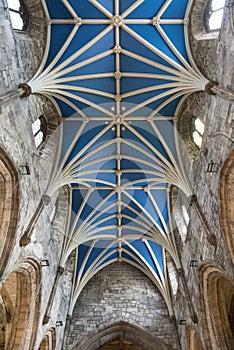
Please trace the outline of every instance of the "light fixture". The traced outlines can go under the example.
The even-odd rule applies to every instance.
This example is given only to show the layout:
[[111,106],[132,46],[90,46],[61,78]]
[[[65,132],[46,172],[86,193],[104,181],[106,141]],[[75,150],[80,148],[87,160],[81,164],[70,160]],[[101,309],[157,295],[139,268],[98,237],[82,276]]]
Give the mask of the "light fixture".
[[50,260],[42,260],[41,262],[41,266],[44,267],[50,266],[49,261]]
[[186,325],[186,320],[185,319],[181,319],[179,322],[179,325]]
[[206,172],[209,173],[214,173],[218,171],[219,165],[218,163],[214,163],[212,160],[210,163],[209,161]]
[[198,261],[196,260],[190,260],[190,267],[197,267],[198,265]]
[[19,171],[21,175],[30,175],[30,169],[28,163],[24,163],[26,164],[24,165],[19,166]]

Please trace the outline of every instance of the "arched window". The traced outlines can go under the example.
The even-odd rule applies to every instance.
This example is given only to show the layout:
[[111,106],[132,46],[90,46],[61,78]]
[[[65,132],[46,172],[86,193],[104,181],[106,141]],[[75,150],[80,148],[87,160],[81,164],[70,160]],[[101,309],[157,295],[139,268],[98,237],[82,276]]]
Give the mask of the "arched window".
[[36,147],[37,149],[42,144],[46,137],[47,127],[47,121],[46,119],[42,114],[39,118],[32,123],[32,129],[34,137],[34,139]]
[[183,218],[185,225],[188,226],[190,218],[189,217],[188,211],[187,210],[185,206],[183,205],[182,204],[181,211],[182,209]]
[[208,32],[212,31],[216,31],[220,29],[222,24],[223,14],[224,12],[225,0],[210,0],[207,5],[205,11],[204,15],[205,17],[205,21],[206,29]]
[[177,293],[178,287],[178,283],[176,269],[171,257],[168,253],[166,253],[167,269],[170,282],[171,289],[172,295],[173,296],[175,296]]
[[194,117],[191,118],[190,123],[190,135],[192,140],[196,145],[199,148],[201,148],[202,143],[203,139],[204,129],[205,128],[204,124],[199,118],[194,116]]
[[7,0],[9,11],[13,29],[19,30],[23,31],[27,29],[28,25],[28,14],[25,6],[22,0]]

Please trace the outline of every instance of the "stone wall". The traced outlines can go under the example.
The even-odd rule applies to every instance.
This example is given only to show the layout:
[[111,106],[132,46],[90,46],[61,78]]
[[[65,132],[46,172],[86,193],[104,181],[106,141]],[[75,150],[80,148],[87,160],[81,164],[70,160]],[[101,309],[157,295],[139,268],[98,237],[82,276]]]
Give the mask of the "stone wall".
[[[60,131],[59,126],[59,118],[53,106],[47,99],[33,95],[26,99],[16,98],[0,105],[0,145],[9,156],[19,175],[19,213],[14,248],[11,253],[11,261],[6,267],[1,284],[5,281],[15,268],[29,257],[38,261],[49,260],[49,266],[41,268],[40,300],[38,320],[38,329],[35,348],[37,350],[44,336],[56,325],[56,321],[63,321],[63,326],[56,328],[56,350],[61,350],[71,287],[74,256],[69,260],[64,274],[60,280],[51,311],[49,324],[43,325],[43,320],[59,261],[64,236],[68,203],[67,192],[55,193],[49,206],[46,207],[34,228],[31,242],[27,247],[19,248],[19,241],[43,194],[46,190],[53,169]],[[214,262],[230,281],[234,282],[234,269],[225,246],[220,218],[219,198],[220,176],[221,169],[233,146],[234,107],[230,102],[219,96],[211,96],[204,93],[196,93],[186,100],[178,115],[178,127],[180,135],[189,149],[189,154],[182,153],[182,159],[187,159],[186,166],[190,174],[194,192],[211,229],[218,241],[217,247],[210,245],[206,238],[205,226],[194,209],[186,204],[190,218],[185,242],[177,234],[176,238],[192,302],[198,317],[198,325],[192,323],[184,291],[181,285],[177,286],[176,275],[170,260],[170,271],[174,281],[173,302],[178,330],[182,349],[189,349],[186,342],[186,329],[190,329],[200,338],[205,350],[202,301],[204,291],[198,276],[202,265]],[[63,348],[67,350],[78,342],[82,342],[103,327],[119,321],[129,322],[150,332],[167,344],[169,349],[179,349],[172,324],[169,323],[166,307],[156,288],[149,279],[136,269],[126,264],[115,264],[104,269],[89,282],[79,297]],[[22,33],[12,30],[4,0],[0,0],[0,43],[1,47],[0,96],[15,90],[20,82],[26,82],[34,75],[42,59],[46,41],[46,31],[43,11],[39,0],[27,0],[31,20],[28,32]],[[234,90],[233,69],[234,54],[233,43],[233,6],[228,0],[222,28],[217,38],[210,40],[195,36],[196,28],[192,28],[190,34],[192,52],[198,67],[208,79],[217,80],[221,86]],[[49,118],[51,127],[48,138],[39,153],[34,144],[31,125],[43,113]],[[205,124],[204,141],[200,152],[195,152],[187,133],[189,119],[194,115],[198,116]],[[202,13],[196,10],[196,5],[204,7],[205,0],[195,0],[191,24],[200,23]],[[207,173],[207,167],[210,161],[217,163],[217,173]],[[19,167],[28,163],[31,175],[20,175]],[[60,198],[56,214],[51,223],[51,215],[58,196]],[[198,261],[198,267],[191,268],[189,262],[194,259]],[[187,325],[180,325],[180,320],[185,320]]]
[[168,349],[178,349],[178,347],[174,333],[173,326],[169,321],[168,313],[165,302],[157,289],[149,279],[140,271],[130,265],[123,263],[115,263],[105,268],[89,281],[79,297],[74,310],[71,324],[68,330],[66,344],[63,348],[65,350],[72,349],[75,344],[79,347],[80,343],[102,328],[113,323],[124,321],[142,328],[148,331],[168,346]]
[[[189,349],[186,340],[186,330],[189,326],[200,338],[204,349],[211,349],[205,347],[204,336],[205,331],[203,321],[204,315],[201,300],[207,303],[209,298],[214,298],[214,294],[207,297],[199,279],[199,271],[205,263],[209,264],[213,262],[221,269],[226,277],[234,283],[234,270],[225,244],[220,215],[219,199],[220,173],[226,159],[233,148],[234,136],[234,106],[232,102],[219,96],[210,96],[202,92],[193,95],[186,100],[178,114],[178,130],[184,142],[188,147],[188,151],[183,151],[181,159],[186,159],[186,166],[190,175],[193,191],[197,196],[200,205],[210,228],[210,232],[214,232],[218,243],[216,248],[207,242],[207,235],[204,224],[198,216],[196,210],[186,204],[190,218],[186,238],[184,243],[179,235],[176,236],[177,245],[181,254],[181,259],[191,298],[198,317],[198,325],[192,322],[183,289],[180,285],[173,298],[174,306],[182,349]],[[234,58],[233,39],[233,6],[227,1],[230,7],[226,7],[222,28],[217,38],[212,40],[205,40],[193,37],[194,31],[190,32],[193,56],[199,68],[207,78],[217,80],[221,86],[234,90],[233,65]],[[201,150],[195,152],[188,135],[189,119],[194,115],[198,117],[205,123],[205,131]],[[212,161],[217,164],[217,172],[211,173],[207,172],[208,164]],[[196,20],[196,5],[200,6],[202,1],[194,1],[194,10],[192,14],[192,25]],[[198,267],[190,267],[190,260],[198,260]],[[179,320],[185,320],[187,325],[179,325]]]
[[[37,315],[38,328],[36,336],[34,350],[38,349],[45,334],[52,328],[56,328],[56,338],[57,342],[56,349],[60,349],[65,325],[66,315],[68,307],[74,261],[74,256],[68,262],[63,275],[60,279],[54,302],[51,310],[49,323],[43,326],[43,319],[51,292],[60,258],[66,223],[67,211],[69,202],[67,193],[63,189],[54,193],[49,204],[43,211],[33,230],[30,244],[25,247],[19,247],[19,241],[36,209],[43,194],[46,190],[55,164],[61,131],[59,126],[60,120],[58,113],[50,101],[44,97],[32,95],[24,99],[16,97],[0,104],[0,146],[10,158],[19,176],[19,212],[16,233],[14,240],[14,246],[0,283],[0,289],[10,274],[14,272],[17,266],[29,257],[35,259],[39,265],[42,260],[49,260],[49,266],[41,267],[41,281],[37,293],[41,294],[40,299],[39,311]],[[29,11],[30,20],[28,29],[24,32],[12,30],[8,10],[4,0],[0,0],[0,34],[1,56],[0,81],[0,97],[16,90],[19,83],[26,82],[35,74],[42,60],[46,42],[46,25],[45,17],[40,0],[25,1]],[[42,113],[48,120],[48,130],[45,142],[39,149],[36,148],[31,125]],[[20,166],[29,165],[30,175],[24,175],[20,174]],[[54,211],[55,202],[58,204],[53,221],[51,216]],[[63,322],[63,327],[56,327],[57,320]]]
[[0,0],[0,35],[1,39],[0,43],[1,47],[0,90],[0,96],[4,95],[8,92],[14,91],[17,87],[19,83],[24,82],[32,78],[41,62],[44,52],[46,41],[46,26],[45,17],[40,0],[26,1],[25,2],[27,6],[30,18],[29,23],[29,27],[26,32],[14,31],[12,29],[8,8],[5,0]]

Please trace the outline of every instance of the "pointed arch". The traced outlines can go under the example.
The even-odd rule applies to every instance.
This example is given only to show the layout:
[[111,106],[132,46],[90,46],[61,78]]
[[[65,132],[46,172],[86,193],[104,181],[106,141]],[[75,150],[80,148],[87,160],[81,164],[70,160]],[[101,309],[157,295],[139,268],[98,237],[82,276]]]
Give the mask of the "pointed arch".
[[29,350],[33,349],[37,333],[39,317],[41,293],[40,294],[41,280],[40,264],[34,259],[27,259],[17,264],[5,280],[0,291],[1,296],[5,305],[6,322],[5,337],[5,348],[9,350],[14,350],[19,349],[22,345],[24,350]]
[[10,158],[4,150],[0,146],[0,277],[2,276],[10,256],[15,239],[17,223],[18,222],[19,200],[19,179],[17,170]]
[[234,188],[233,184],[234,180],[234,150],[232,150],[225,162],[221,171],[220,177],[219,188],[219,201],[221,214],[221,218],[222,230],[227,249],[231,260],[234,265],[234,224],[233,220],[234,216]]
[[39,350],[56,350],[56,329],[54,328],[52,328],[46,332],[45,336],[42,341],[40,345]]
[[78,348],[81,350],[98,350],[100,346],[123,335],[127,339],[132,340],[143,346],[145,349],[158,350],[168,350],[167,346],[159,339],[154,336],[149,332],[137,326],[133,325],[129,323],[120,321],[109,325],[103,328],[97,333],[93,333],[89,338],[90,339],[86,339],[81,343],[76,345],[70,350],[74,350]]
[[204,336],[204,340],[207,348],[218,350],[232,350],[234,346],[234,334],[232,322],[233,322],[234,302],[233,304],[234,296],[234,284],[226,274],[225,271],[216,264],[211,262],[204,262],[199,269],[200,291],[200,300],[202,313],[202,317]]
[[190,350],[204,350],[202,343],[198,335],[194,329],[192,327],[188,326],[186,329],[186,341],[187,349]]

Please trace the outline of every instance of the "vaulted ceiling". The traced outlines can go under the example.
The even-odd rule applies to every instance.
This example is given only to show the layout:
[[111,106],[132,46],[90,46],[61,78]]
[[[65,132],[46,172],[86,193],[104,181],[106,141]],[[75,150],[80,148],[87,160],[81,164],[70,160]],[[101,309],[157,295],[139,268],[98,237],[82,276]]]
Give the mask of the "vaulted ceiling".
[[152,279],[164,297],[171,314],[172,310],[166,272],[165,251],[169,252],[178,268],[180,264],[171,227],[168,200],[170,185],[178,186],[188,197],[193,192],[181,160],[174,123],[174,118],[183,100],[190,94],[204,89],[208,81],[197,69],[189,49],[188,30],[189,14],[192,2],[187,0],[42,0],[48,22],[48,35],[45,55],[39,70],[28,84],[34,93],[42,94],[52,100],[63,116],[62,133],[58,166],[55,170],[47,191],[50,195],[63,185],[70,185],[72,193],[69,224],[63,249],[61,264],[65,264],[66,260],[73,249],[77,248],[77,267],[70,312],[83,288],[93,275],[105,266],[116,261],[125,261],[137,267]]

